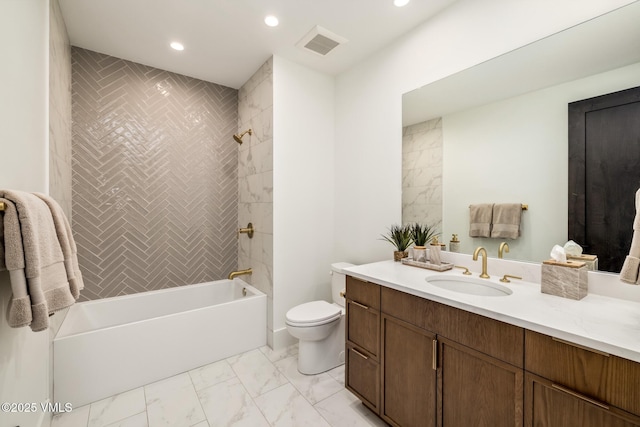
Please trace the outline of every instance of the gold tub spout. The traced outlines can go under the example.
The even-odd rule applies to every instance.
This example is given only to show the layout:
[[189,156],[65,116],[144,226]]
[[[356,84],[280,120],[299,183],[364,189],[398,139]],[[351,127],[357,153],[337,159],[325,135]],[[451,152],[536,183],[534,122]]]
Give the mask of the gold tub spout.
[[252,269],[250,268],[246,269],[237,271],[233,271],[228,275],[228,279],[231,280],[235,277],[238,276],[243,275],[252,274]]

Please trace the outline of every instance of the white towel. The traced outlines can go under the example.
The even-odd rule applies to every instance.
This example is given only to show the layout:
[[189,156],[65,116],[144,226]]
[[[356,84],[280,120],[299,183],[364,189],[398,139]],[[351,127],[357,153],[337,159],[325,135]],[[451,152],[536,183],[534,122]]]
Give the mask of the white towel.
[[634,219],[633,228],[634,230],[629,255],[626,257],[620,273],[620,280],[629,284],[640,284],[640,279],[639,275],[640,267],[640,216],[639,212],[640,206],[640,188],[636,193],[635,197],[636,211],[636,215]]

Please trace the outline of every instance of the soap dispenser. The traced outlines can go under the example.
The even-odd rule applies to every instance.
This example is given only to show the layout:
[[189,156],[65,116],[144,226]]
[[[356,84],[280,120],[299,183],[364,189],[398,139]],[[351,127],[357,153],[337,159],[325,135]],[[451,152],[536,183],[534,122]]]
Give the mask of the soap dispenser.
[[460,242],[458,239],[458,235],[453,233],[452,238],[450,242],[449,249],[450,253],[451,252],[459,253],[460,249]]
[[441,265],[441,246],[438,240],[437,236],[435,236],[432,240],[429,253],[430,263],[436,265]]

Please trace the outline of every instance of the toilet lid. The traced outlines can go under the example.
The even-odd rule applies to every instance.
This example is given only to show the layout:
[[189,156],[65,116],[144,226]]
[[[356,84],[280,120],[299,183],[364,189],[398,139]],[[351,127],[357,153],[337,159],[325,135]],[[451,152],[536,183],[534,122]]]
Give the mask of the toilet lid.
[[324,321],[330,321],[340,317],[342,313],[341,307],[324,301],[314,301],[299,305],[289,310],[286,314],[286,320],[291,323],[300,324],[317,324]]

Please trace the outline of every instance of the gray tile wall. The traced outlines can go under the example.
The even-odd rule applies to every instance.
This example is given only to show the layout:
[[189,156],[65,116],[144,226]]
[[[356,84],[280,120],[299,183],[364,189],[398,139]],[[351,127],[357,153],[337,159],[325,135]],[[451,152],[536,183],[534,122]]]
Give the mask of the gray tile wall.
[[238,164],[238,144],[231,138],[236,131],[238,114],[238,91],[233,89],[78,48],[72,48],[73,148],[73,228],[86,287],[82,294],[82,299],[93,299],[221,279],[237,268]]

